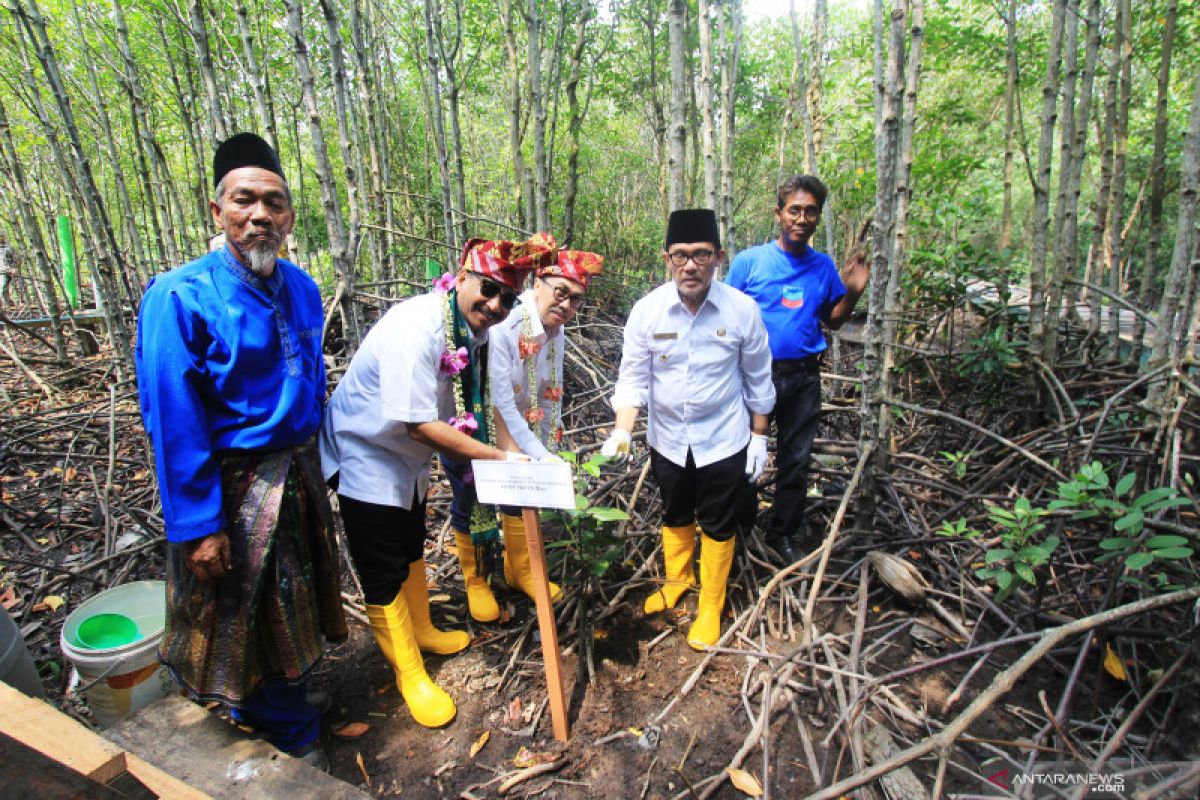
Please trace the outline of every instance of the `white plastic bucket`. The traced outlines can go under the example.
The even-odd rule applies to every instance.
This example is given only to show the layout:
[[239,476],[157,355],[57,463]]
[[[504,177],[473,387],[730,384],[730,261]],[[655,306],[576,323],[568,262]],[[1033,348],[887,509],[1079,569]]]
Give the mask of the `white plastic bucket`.
[[[121,585],[92,597],[69,614],[63,626],[60,638],[61,649],[80,675],[87,701],[98,725],[106,727],[155,700],[177,690],[167,668],[158,662],[158,649],[166,619],[166,600],[165,583],[161,581],[141,581]],[[78,628],[86,619],[99,614],[122,614],[137,623],[140,638],[119,647],[92,649],[82,644],[78,637]]]

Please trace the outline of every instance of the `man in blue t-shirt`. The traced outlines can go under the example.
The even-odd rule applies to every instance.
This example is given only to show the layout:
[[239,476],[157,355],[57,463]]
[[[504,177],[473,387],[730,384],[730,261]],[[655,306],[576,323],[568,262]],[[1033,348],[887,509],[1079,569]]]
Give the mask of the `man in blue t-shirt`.
[[777,430],[776,487],[772,514],[767,532],[767,542],[789,565],[804,556],[806,547],[805,512],[810,457],[820,409],[820,359],[827,346],[821,326],[838,329],[850,316],[870,277],[865,252],[852,253],[844,277],[839,275],[831,257],[808,246],[819,221],[828,190],[815,176],[799,175],[788,179],[778,188],[776,215],[781,230],[778,239],[743,251],[733,261],[725,282],[756,300],[768,332],[773,361],[772,375],[777,397],[774,414]]

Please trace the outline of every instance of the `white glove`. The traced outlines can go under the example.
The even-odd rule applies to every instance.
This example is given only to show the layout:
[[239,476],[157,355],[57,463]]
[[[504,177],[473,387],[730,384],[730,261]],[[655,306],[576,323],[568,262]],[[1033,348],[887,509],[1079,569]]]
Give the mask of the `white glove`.
[[564,459],[553,453],[548,453],[537,460],[540,463],[563,463]]
[[766,465],[768,456],[767,449],[767,436],[752,433],[747,450],[747,458],[745,472],[749,481],[753,483],[758,481],[762,474]]
[[528,462],[532,460],[524,453],[511,451],[505,451],[505,461],[510,462]]
[[630,433],[620,428],[614,428],[613,432],[601,447],[601,455],[621,461],[623,461],[629,457],[631,445],[631,438]]

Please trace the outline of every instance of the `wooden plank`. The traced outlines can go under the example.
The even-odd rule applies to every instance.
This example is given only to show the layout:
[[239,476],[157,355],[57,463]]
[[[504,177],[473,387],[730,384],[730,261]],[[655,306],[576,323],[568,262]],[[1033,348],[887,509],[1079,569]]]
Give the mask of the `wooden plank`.
[[127,771],[125,752],[118,746],[99,737],[82,725],[43,701],[29,697],[0,681],[0,731],[58,762],[103,784]]
[[188,785],[131,753],[126,753],[126,764],[128,772],[159,797],[174,800],[211,800],[211,796]]
[[56,760],[6,734],[0,733],[0,774],[4,775],[1,793],[4,797],[49,798],[76,798],[80,800],[119,800],[119,793],[60,763]]
[[569,723],[567,716],[565,693],[562,679],[561,658],[552,601],[549,590],[543,542],[538,511],[525,507],[523,514],[538,619],[542,645],[544,664],[554,735],[558,741],[567,742],[569,738]]
[[209,800],[209,795],[197,790],[102,737],[43,701],[30,698],[0,681],[0,731],[28,747],[65,766],[105,785],[127,772],[158,797],[184,800]]

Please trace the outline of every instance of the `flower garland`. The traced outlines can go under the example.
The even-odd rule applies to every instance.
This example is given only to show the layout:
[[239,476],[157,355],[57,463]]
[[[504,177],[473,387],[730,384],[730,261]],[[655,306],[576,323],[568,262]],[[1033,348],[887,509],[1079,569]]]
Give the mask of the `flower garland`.
[[470,364],[469,352],[465,346],[455,347],[455,326],[453,311],[453,304],[456,298],[456,292],[454,286],[454,276],[450,273],[444,273],[433,285],[433,292],[446,295],[443,307],[443,328],[446,347],[440,357],[439,372],[453,379],[454,387],[453,394],[456,412],[455,416],[445,421],[455,429],[465,434],[473,436],[479,428],[475,413],[467,413],[462,374]]
[[[455,429],[484,443],[494,445],[493,437],[494,425],[489,425],[485,415],[491,406],[491,391],[482,369],[478,379],[484,389],[481,398],[473,372],[469,352],[466,346],[457,343],[466,339],[465,324],[456,312],[457,290],[451,289],[445,292],[443,311],[443,324],[445,348],[440,358],[439,371],[452,379],[456,415],[445,421]],[[475,497],[470,519],[470,532],[481,574],[486,577],[494,571],[499,558],[499,540],[497,514],[495,507],[482,504]],[[473,483],[473,477],[469,469],[464,479],[468,484]],[[435,291],[445,284],[440,280],[435,286]]]
[[[532,334],[532,314],[535,309],[529,309],[525,314],[522,333],[518,340],[518,355],[525,361],[527,376],[527,395],[531,407],[524,413],[532,431],[544,444],[548,445],[540,425],[546,416],[538,398],[537,363],[537,356],[542,346]],[[547,361],[550,373],[550,384],[540,396],[552,402],[553,438],[555,443],[561,442],[563,435],[561,423],[561,402],[563,395],[561,387],[561,376],[557,368],[557,337],[549,339],[549,349],[547,355]]]

